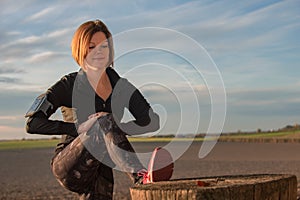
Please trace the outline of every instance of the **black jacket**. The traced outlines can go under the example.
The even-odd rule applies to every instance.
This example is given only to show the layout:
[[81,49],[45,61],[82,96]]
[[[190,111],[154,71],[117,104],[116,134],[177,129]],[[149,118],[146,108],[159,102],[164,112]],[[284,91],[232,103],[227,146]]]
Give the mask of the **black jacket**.
[[[113,68],[109,67],[106,70],[113,89],[112,93],[106,101],[100,98],[94,91],[89,83],[85,72],[81,70],[78,72],[71,73],[65,76],[59,81],[47,90],[47,100],[53,104],[53,108],[48,110],[46,116],[43,112],[39,112],[28,118],[26,125],[26,131],[33,134],[56,135],[64,135],[63,140],[58,146],[59,149],[63,148],[78,136],[76,126],[87,120],[89,115],[102,111],[112,113],[115,121],[119,122],[122,118],[125,108],[127,108],[134,117],[135,120],[125,123],[118,123],[121,129],[130,135],[135,134],[139,134],[159,130],[159,119],[158,115],[154,113],[148,102],[144,98],[140,92],[130,83],[125,79],[120,77]],[[72,108],[76,110],[77,123],[73,123],[62,121],[48,119],[61,106]]]

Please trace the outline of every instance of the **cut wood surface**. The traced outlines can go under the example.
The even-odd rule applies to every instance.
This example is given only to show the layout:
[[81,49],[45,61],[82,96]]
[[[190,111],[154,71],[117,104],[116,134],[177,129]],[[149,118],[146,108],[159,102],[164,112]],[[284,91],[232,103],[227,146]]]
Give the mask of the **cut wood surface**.
[[297,199],[297,180],[295,175],[273,174],[263,174],[261,175],[227,176],[203,178],[187,179],[180,179],[143,185],[134,186],[130,190],[132,200],[159,200],[164,199],[168,200],[181,199],[192,200],[197,199],[206,200],[220,200],[224,199],[229,200],[266,200],[264,199],[273,200],[283,199],[286,200],[293,200]]

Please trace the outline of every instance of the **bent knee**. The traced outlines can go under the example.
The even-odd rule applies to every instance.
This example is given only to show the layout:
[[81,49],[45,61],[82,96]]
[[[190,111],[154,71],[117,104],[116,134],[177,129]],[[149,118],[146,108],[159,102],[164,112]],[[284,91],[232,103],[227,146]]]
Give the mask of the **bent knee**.
[[55,174],[55,171],[53,171],[53,173],[55,176],[57,180],[60,184],[60,185],[69,190],[73,192],[80,193],[84,193],[86,189],[86,183],[83,182],[85,182],[82,178],[82,173],[76,170],[72,170],[67,174],[64,175],[66,176],[62,176],[62,174]]

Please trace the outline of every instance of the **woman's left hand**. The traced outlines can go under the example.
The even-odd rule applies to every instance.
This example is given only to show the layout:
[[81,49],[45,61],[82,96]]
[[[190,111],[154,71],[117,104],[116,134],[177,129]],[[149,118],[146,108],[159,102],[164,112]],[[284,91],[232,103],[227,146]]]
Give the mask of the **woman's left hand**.
[[99,112],[94,114],[93,114],[88,117],[88,119],[95,118],[97,119],[110,113],[106,112]]
[[77,132],[80,134],[88,131],[94,124],[97,120],[99,118],[102,116],[104,116],[110,113],[104,112],[99,112],[94,114],[93,114],[88,117],[88,120],[79,125]]

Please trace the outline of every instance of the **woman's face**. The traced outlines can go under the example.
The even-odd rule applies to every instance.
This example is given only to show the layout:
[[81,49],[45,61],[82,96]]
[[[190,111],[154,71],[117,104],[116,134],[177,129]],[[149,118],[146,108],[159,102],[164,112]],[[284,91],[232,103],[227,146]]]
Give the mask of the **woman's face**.
[[88,53],[86,57],[87,67],[93,68],[94,70],[99,69],[103,69],[107,67],[108,66],[109,58],[109,46],[108,41],[104,33],[102,32],[96,32],[92,37],[88,47]]

